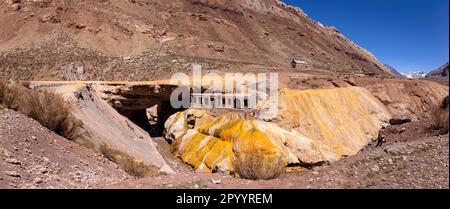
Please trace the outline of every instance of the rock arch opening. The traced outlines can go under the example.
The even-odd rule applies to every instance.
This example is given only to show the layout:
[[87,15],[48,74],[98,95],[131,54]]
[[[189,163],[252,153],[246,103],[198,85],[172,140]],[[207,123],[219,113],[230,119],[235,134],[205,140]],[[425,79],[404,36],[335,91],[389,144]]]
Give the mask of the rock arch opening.
[[162,137],[164,129],[164,124],[170,116],[180,111],[186,110],[184,108],[174,109],[171,105],[169,100],[164,100],[160,102],[147,108],[138,108],[134,109],[128,108],[115,108],[119,113],[129,119],[134,123],[143,129],[148,132],[151,137]]
[[148,132],[151,137],[162,137],[164,129],[164,123],[170,116],[180,111],[186,110],[183,108],[173,108],[170,102],[170,95],[177,86],[169,85],[162,85],[144,84],[142,85],[125,85],[111,86],[101,91],[105,94],[104,99],[116,109],[120,114],[124,116],[147,132]]

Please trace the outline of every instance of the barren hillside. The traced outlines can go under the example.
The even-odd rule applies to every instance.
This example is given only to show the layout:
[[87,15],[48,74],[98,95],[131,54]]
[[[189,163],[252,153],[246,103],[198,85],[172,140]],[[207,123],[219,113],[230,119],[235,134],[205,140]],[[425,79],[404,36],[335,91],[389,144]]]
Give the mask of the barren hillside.
[[428,74],[426,76],[427,79],[434,80],[448,85],[449,81],[449,66],[447,62],[446,64],[445,64],[437,69],[432,71]]
[[205,68],[220,70],[233,70],[271,68],[288,68],[293,57],[312,63],[309,68],[350,73],[358,73],[391,75],[392,73],[372,55],[346,38],[333,27],[327,27],[309,18],[302,10],[284,4],[276,0],[253,1],[221,0],[210,1],[200,0],[161,0],[157,1],[143,0],[96,0],[90,1],[76,0],[4,0],[0,5],[0,74],[14,79],[91,80],[146,80],[165,77],[171,72],[188,71],[192,62],[202,63]]
[[427,77],[448,77],[449,75],[449,64],[447,63],[437,69],[433,71],[428,74],[427,73]]

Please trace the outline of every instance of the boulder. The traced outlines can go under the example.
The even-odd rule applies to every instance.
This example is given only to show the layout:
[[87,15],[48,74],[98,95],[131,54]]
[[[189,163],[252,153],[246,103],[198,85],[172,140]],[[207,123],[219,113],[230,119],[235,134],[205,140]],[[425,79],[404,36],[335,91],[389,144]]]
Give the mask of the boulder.
[[40,22],[45,23],[51,22],[52,23],[57,23],[61,22],[60,14],[57,12],[52,12],[45,14],[40,17],[39,20]]
[[10,10],[15,11],[20,10],[21,6],[20,3],[16,3],[12,4],[9,6]]
[[156,105],[152,107],[146,109],[146,114],[148,121],[150,125],[156,125],[158,122],[158,105]]
[[225,51],[225,46],[223,45],[211,43],[208,43],[207,46],[215,51],[220,53],[224,53]]
[[85,74],[85,69],[83,65],[71,63],[66,67],[62,69],[63,71],[63,77],[62,75],[63,80],[71,81],[82,80]]
[[189,109],[189,110],[177,113],[171,116],[166,120],[165,125],[164,138],[170,143],[181,137],[185,135],[188,129],[194,129],[196,126],[199,127],[205,123],[210,121],[214,118],[207,111],[201,110]]
[[404,124],[409,123],[412,121],[410,118],[403,116],[401,117],[396,117],[389,120],[389,124],[392,125],[400,125]]
[[21,6],[21,0],[5,0],[4,3],[8,6],[10,10],[15,11],[20,10]]
[[33,3],[37,5],[42,8],[48,7],[53,1],[54,0],[33,0]]

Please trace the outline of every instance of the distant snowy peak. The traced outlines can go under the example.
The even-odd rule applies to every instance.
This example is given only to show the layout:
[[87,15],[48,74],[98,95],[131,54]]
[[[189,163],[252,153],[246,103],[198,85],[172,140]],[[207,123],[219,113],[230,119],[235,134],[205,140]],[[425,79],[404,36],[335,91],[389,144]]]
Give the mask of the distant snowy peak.
[[404,77],[412,79],[416,79],[425,78],[425,77],[427,74],[427,73],[423,71],[419,71],[417,72],[409,72],[401,73]]
[[447,63],[437,69],[428,73],[424,72],[425,71],[409,72],[401,73],[404,77],[412,79],[431,78],[444,77],[448,77],[449,73],[449,64]]

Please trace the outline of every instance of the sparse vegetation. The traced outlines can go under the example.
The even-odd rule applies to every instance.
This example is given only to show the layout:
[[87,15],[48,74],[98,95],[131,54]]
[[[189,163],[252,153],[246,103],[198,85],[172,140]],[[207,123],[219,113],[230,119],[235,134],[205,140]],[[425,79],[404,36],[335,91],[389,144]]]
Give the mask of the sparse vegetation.
[[100,151],[106,158],[120,166],[124,171],[133,176],[140,178],[155,176],[163,175],[164,173],[159,172],[159,170],[157,167],[145,165],[142,161],[137,160],[130,156],[118,150],[114,149],[106,144],[102,144],[100,147]]
[[4,88],[6,88],[6,84],[7,84],[5,79],[4,79],[0,77],[0,101],[2,101]]
[[4,106],[3,102],[3,98],[4,90],[6,87],[6,81],[4,79],[0,78],[0,110],[1,110],[6,107]]
[[1,89],[0,97],[0,101],[3,103],[5,107],[10,108],[15,110],[19,110],[19,103],[24,100],[25,95],[23,95],[18,86],[11,84],[7,84],[9,83],[5,80],[1,80],[3,81],[0,81],[0,91]]
[[260,149],[256,149],[253,153],[245,155],[241,155],[237,156],[234,162],[235,170],[240,177],[245,179],[258,180],[260,179],[265,180],[273,179],[277,178],[280,174],[284,172],[287,165],[287,163],[283,157],[284,156],[278,155],[272,156],[268,158],[264,150]]
[[95,145],[91,140],[81,137],[76,137],[78,138],[73,141],[78,144],[87,148],[95,151],[96,149]]
[[0,80],[0,101],[6,107],[20,112],[36,120],[49,129],[68,139],[76,139],[77,130],[81,127],[81,122],[77,120],[71,115],[70,111],[72,107],[69,103],[65,102],[61,96],[52,92],[45,90],[34,90],[25,88],[23,85],[15,84],[8,84],[8,82],[4,80]]
[[434,122],[436,128],[441,130],[446,133],[449,132],[449,96],[447,96],[442,102],[442,103],[433,110],[433,114],[432,115]]

